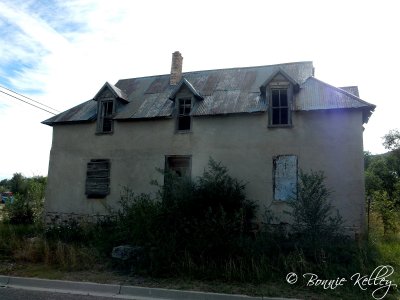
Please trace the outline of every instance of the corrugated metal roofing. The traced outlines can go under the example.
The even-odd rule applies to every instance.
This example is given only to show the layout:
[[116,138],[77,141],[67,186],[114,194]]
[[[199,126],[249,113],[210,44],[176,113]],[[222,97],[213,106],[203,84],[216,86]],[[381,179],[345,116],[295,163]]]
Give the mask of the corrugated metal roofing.
[[300,92],[295,96],[294,106],[295,110],[312,110],[331,109],[354,108],[370,107],[372,105],[351,94],[341,89],[332,86],[313,77],[309,77],[300,87]]
[[42,122],[43,124],[52,125],[73,122],[83,122],[96,120],[97,114],[97,102],[93,100],[89,100],[68,110],[61,113],[49,119]]
[[343,90],[344,90],[349,93],[355,96],[359,97],[359,91],[357,86],[348,86],[346,87],[338,87]]
[[[295,82],[300,85],[300,91],[295,95],[294,110],[332,109],[337,108],[368,108],[373,111],[374,106],[354,96],[355,87],[340,89],[329,85],[312,77],[314,71],[312,62],[297,62],[284,64],[255,67],[224,69],[182,73],[181,85],[185,84],[198,98],[192,110],[192,116],[263,112],[267,111],[267,104],[260,92],[260,88],[268,78],[280,71],[288,76]],[[153,76],[119,80],[115,86],[106,83],[118,97],[128,101],[116,114],[115,119],[139,119],[148,118],[171,117],[174,111],[174,101],[169,98],[177,92],[177,86],[169,85],[169,75]],[[96,106],[95,101],[91,100],[75,107],[43,122],[49,125],[60,123],[89,121],[96,119]]]

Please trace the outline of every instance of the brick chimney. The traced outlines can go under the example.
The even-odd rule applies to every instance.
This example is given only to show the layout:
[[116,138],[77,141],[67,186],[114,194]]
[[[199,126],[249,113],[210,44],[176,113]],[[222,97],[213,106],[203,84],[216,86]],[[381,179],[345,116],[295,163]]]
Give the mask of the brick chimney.
[[180,52],[178,51],[174,51],[176,52],[172,53],[172,60],[170,78],[170,85],[177,85],[181,79],[182,75],[182,64],[183,58]]

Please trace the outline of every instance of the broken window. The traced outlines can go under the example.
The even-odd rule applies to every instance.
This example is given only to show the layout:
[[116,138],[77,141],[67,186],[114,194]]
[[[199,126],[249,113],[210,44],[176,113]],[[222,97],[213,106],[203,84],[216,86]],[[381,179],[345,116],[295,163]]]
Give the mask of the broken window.
[[168,171],[174,172],[179,177],[190,177],[191,175],[191,156],[166,156],[165,165],[165,169]]
[[178,104],[178,111],[177,130],[180,131],[189,131],[191,128],[191,114],[190,116],[191,110],[191,99],[189,98],[185,98],[183,99],[179,99]]
[[108,133],[112,132],[113,128],[112,117],[113,119],[114,105],[114,101],[101,101],[100,105],[100,109],[98,123],[98,132],[103,133]]
[[86,194],[88,198],[103,198],[107,196],[110,192],[110,159],[93,159],[87,164],[86,185]]
[[273,181],[274,179],[273,194],[274,200],[286,201],[292,199],[296,197],[297,191],[297,181],[298,169],[297,156],[293,155],[282,155],[274,157],[273,162]]
[[290,125],[290,112],[289,108],[288,89],[283,89],[271,89],[271,93],[270,112],[271,125]]

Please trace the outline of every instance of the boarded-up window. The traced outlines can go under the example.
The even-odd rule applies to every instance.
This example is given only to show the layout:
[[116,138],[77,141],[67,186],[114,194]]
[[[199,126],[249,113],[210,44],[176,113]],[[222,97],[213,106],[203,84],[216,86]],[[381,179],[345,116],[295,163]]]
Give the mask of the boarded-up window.
[[110,192],[110,161],[107,159],[92,159],[87,165],[86,188],[86,194],[88,198],[103,198],[107,196]]
[[168,170],[174,172],[180,177],[190,177],[191,169],[191,156],[166,156],[165,166],[167,171]]
[[297,177],[298,171],[297,156],[293,155],[283,155],[279,156],[276,156],[273,160],[274,190],[273,188],[274,196],[274,200],[282,200],[284,201],[289,200],[296,196],[297,190]]

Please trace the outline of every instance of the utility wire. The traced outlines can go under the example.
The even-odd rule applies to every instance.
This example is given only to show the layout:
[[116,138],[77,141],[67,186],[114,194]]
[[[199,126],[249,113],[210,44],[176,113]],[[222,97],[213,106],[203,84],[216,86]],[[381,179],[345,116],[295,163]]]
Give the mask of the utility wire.
[[37,101],[31,98],[17,92],[15,92],[15,91],[1,85],[0,86],[1,88],[9,91],[13,93],[23,97],[38,104],[40,104],[40,105],[48,108],[59,113],[60,113],[60,111],[44,104]]
[[56,114],[50,111],[38,106],[28,102],[22,99],[8,93],[1,90],[0,91],[0,92],[12,97],[27,104],[35,107],[42,110],[54,115],[56,115]]

